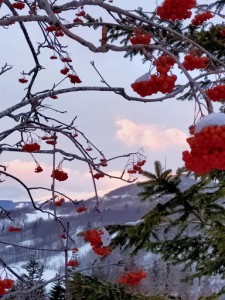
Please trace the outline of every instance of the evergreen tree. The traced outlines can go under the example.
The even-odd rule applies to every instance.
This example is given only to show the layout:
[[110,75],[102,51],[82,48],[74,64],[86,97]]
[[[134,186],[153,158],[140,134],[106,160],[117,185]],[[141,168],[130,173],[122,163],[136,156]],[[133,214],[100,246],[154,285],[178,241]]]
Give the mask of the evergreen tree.
[[[195,273],[193,277],[209,276],[219,274],[224,274],[225,266],[224,254],[225,248],[224,240],[225,228],[225,211],[223,199],[225,192],[224,172],[220,171],[220,175],[215,171],[207,175],[196,178],[196,180],[192,177],[193,183],[187,187],[182,187],[182,182],[187,174],[184,169],[179,169],[176,175],[172,175],[171,170],[163,171],[160,162],[155,162],[155,174],[144,172],[142,173],[149,179],[139,184],[144,188],[140,195],[143,201],[150,201],[153,205],[149,212],[142,217],[141,222],[136,225],[113,225],[108,227],[110,233],[117,232],[117,234],[112,241],[112,247],[119,245],[125,248],[131,247],[133,254],[137,253],[141,248],[155,253],[160,253],[165,260],[175,264],[181,264],[187,268],[195,265]],[[218,180],[213,181],[214,177]]]
[[[25,284],[24,289],[26,289],[28,290],[36,285],[43,283],[43,279],[42,279],[44,268],[44,266],[39,264],[35,255],[31,255],[25,268],[27,272],[27,274],[23,274],[22,277],[25,281]],[[28,295],[30,296],[25,297],[24,300],[29,300],[33,299],[38,300],[43,300],[45,293],[45,288],[43,287],[41,287],[33,291]]]
[[70,282],[70,295],[71,293],[70,299],[73,300],[132,300],[169,300],[171,299],[176,300],[180,300],[180,298],[175,297],[155,295],[156,296],[148,296],[140,294],[135,293],[135,290],[128,290],[122,285],[103,282],[94,277],[86,276],[81,274],[75,273],[72,278]]
[[32,255],[31,255],[25,268],[27,272],[28,273],[23,275],[24,279],[26,279],[30,286],[34,286],[36,283],[41,281],[41,276],[42,278],[44,266],[42,265],[40,266],[37,260],[36,256]]
[[50,292],[49,299],[50,300],[63,300],[67,299],[65,297],[65,286],[64,288],[63,284],[61,280],[58,280],[54,285],[51,290]]

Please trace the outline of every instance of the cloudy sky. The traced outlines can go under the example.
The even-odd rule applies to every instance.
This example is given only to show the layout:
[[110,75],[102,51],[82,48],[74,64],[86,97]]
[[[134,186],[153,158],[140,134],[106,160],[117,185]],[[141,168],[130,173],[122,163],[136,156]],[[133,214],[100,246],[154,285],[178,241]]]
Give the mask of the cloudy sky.
[[[61,120],[67,122],[77,115],[76,125],[95,145],[103,151],[106,157],[111,157],[136,151],[142,147],[147,158],[145,169],[152,172],[154,160],[159,160],[169,168],[175,169],[183,165],[181,154],[183,150],[187,149],[186,139],[188,135],[188,128],[193,122],[194,102],[183,102],[170,99],[162,103],[155,103],[149,104],[130,102],[113,93],[99,92],[78,92],[60,96],[58,100],[48,100],[48,104],[53,105],[57,109],[69,111],[68,113],[60,116]],[[82,86],[103,86],[98,75],[90,63],[93,60],[100,73],[109,84],[116,87],[123,86],[128,94],[136,96],[129,85],[148,71],[149,63],[143,64],[141,58],[137,56],[132,61],[123,57],[123,53],[117,53],[95,54],[82,47],[78,44],[63,37],[61,41],[69,46],[67,50],[73,61],[74,67],[82,81]],[[22,99],[24,86],[19,83],[20,72],[29,70],[33,64],[32,58],[21,33],[17,25],[13,25],[7,29],[1,28],[1,48],[0,67],[6,63],[13,65],[13,69],[1,76],[1,106],[2,110]],[[1,164],[8,165],[8,172],[17,176],[29,186],[42,186],[50,188],[51,182],[51,158],[40,155],[35,156],[44,169],[43,173],[38,174],[34,173],[35,163],[28,154],[10,153],[1,154]],[[78,199],[84,199],[93,194],[93,188],[87,167],[77,161],[70,164],[66,163],[63,168],[69,173],[69,181],[57,183],[56,189]],[[59,71],[64,66],[58,61],[53,61],[48,58],[54,53],[46,49],[41,57],[41,62],[45,68],[41,72],[36,85],[36,90],[47,89],[63,78]],[[27,196],[20,186],[12,181],[7,179],[1,186],[0,193],[0,199],[27,200]],[[114,0],[114,4],[130,10],[142,6],[146,11],[150,11],[154,8],[149,6],[149,2],[137,0],[128,1]],[[117,187],[124,185],[124,183],[116,180],[102,178],[97,183],[100,196]],[[35,25],[27,24],[26,25],[36,48],[41,36]],[[93,39],[97,44],[100,37],[100,31],[91,32],[81,29],[76,29],[83,37]],[[119,160],[109,167],[109,172],[115,175],[119,174],[124,165],[124,161]],[[49,195],[39,190],[34,193],[36,198],[45,200]],[[1,123],[2,128],[9,128],[12,122],[7,119]],[[178,73],[178,84],[183,81],[182,75]],[[70,87],[68,80],[59,87]],[[70,144],[64,143],[68,151],[70,151]],[[88,11],[93,12],[93,7],[85,9]],[[97,17],[101,12],[95,12]]]

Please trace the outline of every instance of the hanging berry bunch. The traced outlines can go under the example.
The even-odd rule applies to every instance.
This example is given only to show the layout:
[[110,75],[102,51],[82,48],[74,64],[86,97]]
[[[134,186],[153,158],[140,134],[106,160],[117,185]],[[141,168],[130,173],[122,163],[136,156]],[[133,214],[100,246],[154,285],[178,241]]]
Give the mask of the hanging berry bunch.
[[56,95],[51,95],[50,98],[53,99],[58,99],[58,96]]
[[34,172],[37,173],[39,173],[43,171],[43,169],[38,163],[37,167],[36,167]]
[[72,136],[75,138],[78,137],[78,132],[75,130]]
[[213,14],[209,11],[205,12],[204,12],[200,14],[197,14],[191,22],[191,24],[195,26],[199,26],[203,24],[206,21],[212,18],[213,18]]
[[92,229],[82,233],[82,234],[84,237],[85,241],[89,242],[91,244],[92,248],[93,251],[98,255],[103,256],[107,256],[111,254],[110,250],[108,246],[105,246],[104,247],[101,236],[105,233],[101,230]]
[[130,167],[127,171],[128,174],[134,174],[139,173],[139,175],[142,171],[142,167],[146,162],[146,160],[142,160],[140,161],[135,164],[134,163],[131,169]]
[[187,69],[185,70],[191,70],[191,71],[195,69],[202,69],[206,67],[209,60],[205,57],[195,56],[197,55],[188,54],[190,55],[186,55],[184,58],[183,66]]
[[159,17],[163,20],[169,20],[173,21],[178,20],[183,20],[191,17],[192,14],[190,10],[196,6],[196,0],[181,0],[183,1],[177,0],[165,0],[162,5],[157,8],[156,12]]
[[80,251],[79,250],[77,247],[73,247],[75,248],[72,248],[72,253],[76,253]]
[[147,277],[147,273],[145,271],[141,270],[142,271],[130,272],[129,272],[120,277],[118,281],[120,282],[118,283],[134,286],[139,284],[141,280]]
[[22,230],[22,228],[18,227],[11,226],[13,227],[9,227],[8,230],[10,232],[21,232]]
[[135,45],[138,44],[142,44],[149,45],[151,41],[151,35],[148,33],[142,32],[142,30],[138,29],[136,29],[135,32],[135,36],[130,38],[130,40],[131,44]]
[[149,96],[156,93],[160,92],[164,94],[172,92],[174,88],[177,77],[176,75],[170,75],[172,76],[164,75],[160,75],[162,74],[158,75],[153,75],[147,80],[142,81],[138,79],[132,84],[131,85],[132,89],[142,97]]
[[83,20],[81,18],[77,17],[74,19],[73,18],[73,22],[76,23],[83,23]]
[[[222,113],[215,113],[209,115],[205,117],[197,124],[195,129],[194,136],[187,139],[188,144],[190,145],[191,151],[183,151],[183,160],[187,169],[196,173],[200,175],[208,173],[214,170],[225,170],[225,115]],[[213,125],[213,123],[217,124],[219,125]]]
[[51,175],[52,178],[54,178],[59,181],[64,181],[68,179],[68,174],[62,170],[62,169],[58,167],[57,169],[53,170],[53,171]]
[[71,259],[67,262],[67,266],[70,267],[76,267],[80,264],[79,263],[77,259]]
[[85,150],[88,152],[92,151],[93,150],[91,146],[89,144],[88,146]]
[[223,37],[225,37],[225,29],[224,29],[220,31],[220,35]]
[[68,262],[67,265],[69,267],[76,267],[80,264],[79,263],[77,259],[77,256],[78,248],[76,247],[75,246],[72,250],[72,256]]
[[83,206],[81,206],[77,208],[76,211],[78,213],[82,213],[86,211],[87,211],[87,207]]
[[65,239],[64,240],[67,238],[65,233],[63,233],[60,235],[61,239]]
[[12,5],[15,9],[19,9],[20,10],[24,9],[25,5],[24,3],[17,1],[19,2],[16,2],[12,3]]
[[23,84],[27,83],[28,81],[24,76],[23,78],[19,78],[18,81]]
[[25,143],[22,148],[23,151],[25,152],[29,152],[29,153],[37,151],[41,150],[40,149],[40,145],[38,143],[34,142],[29,142],[31,143]]
[[3,279],[4,280],[0,279],[0,295],[4,295],[8,293],[9,293],[9,291],[13,288],[14,280],[7,278]]
[[55,135],[50,135],[52,136],[45,136],[40,138],[46,142],[46,144],[55,145],[57,144],[57,139],[59,138]]
[[62,56],[61,61],[65,63],[69,63],[73,61],[72,60],[68,55],[67,57],[63,57]]
[[68,67],[64,67],[64,68],[60,70],[60,73],[64,75],[66,75],[69,71],[70,69]]
[[50,25],[48,26],[44,29],[48,32],[53,32],[57,30],[57,27],[54,25]]
[[65,199],[62,197],[63,198],[58,198],[58,200],[55,200],[55,206],[59,206],[58,207],[63,205],[65,203]]
[[224,101],[225,99],[225,85],[218,85],[212,88],[207,90],[206,93],[211,100],[214,101]]
[[175,63],[173,58],[171,56],[167,55],[163,55],[165,54],[162,55],[156,59],[153,63],[154,66],[155,64],[158,73],[166,75],[171,68],[174,64]]
[[85,16],[86,14],[87,13],[83,10],[79,11],[77,14],[76,12],[76,16],[81,17]]
[[86,231],[81,234],[84,236],[84,240],[90,243],[92,245],[90,246],[100,247],[102,245],[102,241],[101,236],[103,233],[101,230],[93,229]]
[[92,249],[97,255],[105,257],[110,255],[111,253],[111,252],[108,246],[103,246],[99,247],[93,246]]
[[58,59],[56,55],[52,55],[50,58],[51,60],[55,60]]
[[69,78],[71,83],[75,84],[76,83],[81,83],[82,82],[78,76],[74,74],[68,74],[68,78]]
[[189,125],[189,132],[192,136],[194,134],[195,130],[195,125],[191,125],[190,127]]
[[94,174],[93,177],[93,178],[98,180],[99,179],[104,177],[105,175],[102,173],[98,172]]
[[57,30],[55,32],[55,37],[63,37],[64,35],[63,31],[61,29],[57,28]]
[[108,166],[107,161],[105,158],[101,158],[103,159],[100,159],[100,164],[99,165],[103,167],[104,167]]

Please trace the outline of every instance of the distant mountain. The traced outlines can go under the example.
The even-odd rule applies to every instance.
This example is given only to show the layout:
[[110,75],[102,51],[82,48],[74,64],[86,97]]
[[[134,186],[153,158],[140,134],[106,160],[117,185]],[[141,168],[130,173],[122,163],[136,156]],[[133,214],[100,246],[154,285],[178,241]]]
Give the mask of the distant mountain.
[[[124,186],[111,191],[99,199],[102,210],[112,209],[115,210],[120,210],[120,212],[123,212],[124,206],[132,206],[131,209],[137,209],[141,210],[147,207],[150,208],[150,204],[149,201],[141,202],[138,194],[142,191],[142,187],[138,186],[135,182],[135,184],[128,184]],[[15,202],[11,200],[0,200],[0,207],[4,208],[4,209],[13,211],[13,209],[17,216],[18,214],[31,213],[33,210],[32,202],[18,201]],[[183,190],[188,188],[196,182],[194,178],[190,176],[182,176],[180,185],[178,186]],[[60,208],[61,214],[74,215],[74,204],[70,202],[67,202]],[[91,198],[84,200],[83,203],[88,209],[93,209],[96,203],[96,199],[92,196]],[[52,204],[46,204],[43,208],[49,210],[47,209],[52,209]],[[37,207],[42,203],[36,203]],[[125,220],[128,221],[137,221],[135,220]]]
[[[15,202],[8,200],[0,200],[0,206],[5,203],[11,211],[10,215],[16,222],[6,219],[2,220],[1,226],[0,251],[0,257],[7,263],[17,266],[19,261],[20,265],[26,263],[29,256],[34,254],[38,255],[38,259],[49,269],[56,272],[59,268],[63,268],[64,258],[60,250],[62,246],[53,216],[48,213],[52,212],[53,204],[44,204],[41,208],[44,212],[34,210],[30,202]],[[69,202],[64,203],[61,207],[57,207],[57,212],[61,222],[65,227],[69,225],[69,232],[72,239],[68,241],[72,249],[75,245],[79,249],[77,256],[79,263],[79,269],[90,269],[94,260],[96,264],[101,264],[100,259],[97,263],[97,256],[92,250],[90,245],[85,242],[80,232],[101,226],[106,226],[110,224],[128,224],[133,225],[138,223],[142,217],[159,201],[168,201],[167,195],[152,201],[141,201],[138,195],[142,188],[136,184],[130,184],[109,192],[99,199],[99,206],[101,214],[96,210],[96,198],[91,198],[86,200],[81,203],[87,207],[86,213],[78,214],[76,211],[76,204]],[[178,266],[170,266],[161,260],[160,256],[154,255],[150,252],[140,251],[137,256],[132,258],[127,250],[121,252],[119,248],[114,250],[107,260],[108,267],[100,269],[94,267],[92,271],[87,271],[87,275],[97,276],[99,279],[103,278],[108,281],[113,281],[118,277],[118,273],[125,271],[130,267],[143,268],[148,272],[151,279],[147,281],[141,288],[145,291],[150,291],[154,294],[159,294],[165,289],[169,289],[170,295],[182,295],[183,300],[191,299],[196,300],[205,292],[205,287],[210,290],[215,285],[220,286],[220,282],[215,281],[212,285],[207,277],[203,287],[197,285],[191,286],[183,282],[183,279],[187,274],[182,271],[182,267]],[[182,190],[187,189],[197,181],[192,177],[182,176],[180,186]],[[8,232],[8,227],[15,225],[22,228],[22,232],[16,233]],[[127,265],[120,267],[110,266],[110,263],[114,263],[123,260]],[[37,207],[42,203],[36,203]],[[62,228],[60,233],[64,233]],[[33,249],[42,249],[41,251]]]
[[4,208],[2,209],[10,210],[14,208],[15,208],[16,204],[16,203],[11,200],[0,200],[0,207]]

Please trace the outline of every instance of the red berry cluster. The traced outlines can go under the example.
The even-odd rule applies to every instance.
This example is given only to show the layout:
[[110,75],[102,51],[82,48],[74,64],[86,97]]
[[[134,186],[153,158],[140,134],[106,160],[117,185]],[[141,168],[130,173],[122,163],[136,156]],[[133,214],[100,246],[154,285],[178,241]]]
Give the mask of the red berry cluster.
[[93,251],[97,254],[101,256],[107,256],[110,254],[110,250],[108,246],[103,246],[103,245],[102,241],[101,236],[103,233],[103,231],[101,230],[92,229],[84,232],[83,233],[84,239],[91,244],[92,248]]
[[56,37],[60,37],[64,36],[64,34],[62,30],[57,28],[56,32],[55,30],[55,35]]
[[206,93],[211,100],[214,101],[224,101],[225,97],[225,85],[218,85],[213,88],[207,90]]
[[77,214],[78,213],[81,213],[87,211],[87,207],[83,206],[79,207],[76,209]]
[[134,45],[139,44],[143,44],[147,45],[150,44],[151,40],[151,35],[146,33],[141,33],[143,34],[137,34],[133,37],[130,38],[131,45],[132,44]]
[[62,57],[61,60],[63,62],[72,62],[72,59],[68,56],[66,57]]
[[53,12],[56,14],[60,14],[62,11],[58,9],[54,9]]
[[103,167],[104,167],[108,166],[107,161],[105,158],[101,158],[103,159],[100,159],[100,164],[99,165]]
[[61,198],[55,201],[55,206],[59,206],[58,207],[63,205],[65,203],[65,199],[63,198]]
[[143,161],[140,161],[135,164],[134,163],[132,169],[130,169],[126,172],[130,174],[140,173],[142,172],[142,168],[141,168],[146,162],[146,160],[141,160]]
[[161,74],[166,75],[171,68],[174,64],[175,63],[173,58],[168,55],[164,55],[164,54],[162,55],[156,59],[153,63],[156,67],[158,73],[159,72]]
[[195,69],[200,69],[205,68],[208,62],[209,61],[207,57],[202,57],[190,54],[188,56],[187,54],[184,58],[183,66],[187,69],[185,70],[191,70],[191,71]]
[[19,78],[18,80],[19,82],[24,84],[28,82],[29,81],[25,78]]
[[54,145],[57,144],[57,139],[58,137],[54,135],[52,136],[45,136],[40,138],[43,140],[45,140],[46,144]]
[[0,295],[4,295],[8,293],[10,289],[11,290],[13,288],[14,280],[7,278],[3,279],[4,280],[0,279]]
[[164,94],[167,93],[171,93],[173,90],[177,76],[175,75],[167,76],[169,75],[152,75],[149,80],[145,81],[137,81],[132,84],[131,85],[132,89],[142,97],[149,96],[155,93],[160,92]]
[[78,260],[76,259],[71,259],[67,262],[67,266],[73,267],[77,267],[79,264]]
[[[50,98],[54,99],[58,99],[58,96],[56,95],[51,95]],[[46,141],[46,143],[47,143],[47,142]]]
[[57,27],[53,25],[49,25],[51,26],[48,26],[44,29],[48,32],[53,32],[57,30]]
[[68,67],[64,67],[66,68],[60,70],[60,73],[64,75],[66,75],[69,71],[70,69]]
[[52,60],[56,60],[57,58],[57,56],[53,55],[49,58]]
[[194,134],[195,130],[195,125],[191,125],[189,128],[189,132],[192,136]]
[[67,63],[73,62],[71,61],[73,60],[69,57],[65,57],[61,58],[61,61]]
[[63,233],[59,236],[63,239],[66,239],[66,235],[67,234]]
[[72,249],[72,253],[76,253],[80,250],[76,247],[75,247]]
[[89,152],[93,150],[91,147],[86,148],[85,150]]
[[21,232],[22,230],[22,228],[18,227],[11,226],[13,227],[9,227],[8,230],[10,232]]
[[20,2],[15,2],[11,4],[13,5],[12,6],[15,8],[20,10],[24,9],[25,5],[24,3]]
[[108,246],[104,246],[98,247],[93,246],[92,249],[97,255],[105,257],[110,255],[111,253],[111,252]]
[[77,17],[81,16],[85,16],[86,14],[87,13],[83,10],[79,11],[81,12],[76,13],[76,16],[79,16]]
[[213,170],[225,170],[225,142],[224,144],[225,136],[225,126],[213,126],[209,126],[202,129],[199,133],[195,133],[194,136],[187,139],[188,144],[190,145],[191,151],[183,151],[183,158],[185,165],[187,169],[194,172],[198,174],[205,174],[210,172]]
[[68,73],[68,78],[70,78],[70,82],[74,84],[77,83],[81,83],[82,82],[78,76],[77,75],[69,74]]
[[192,13],[191,12],[190,10],[195,7],[196,3],[196,0],[165,0],[162,5],[157,8],[156,12],[162,20],[170,20],[174,21],[177,20],[181,20],[185,19],[190,18]]
[[84,236],[84,240],[90,243],[92,247],[101,247],[102,245],[102,241],[101,236],[103,233],[103,231],[95,229],[91,229],[91,230],[86,231],[81,234]]
[[22,150],[26,152],[30,152],[30,153],[35,151],[39,151],[40,150],[40,146],[39,144],[35,142],[36,143],[25,143],[22,148]]
[[83,20],[77,17],[72,21],[75,23],[83,23]]
[[101,173],[95,173],[93,176],[93,178],[98,179],[103,178],[105,175]]
[[220,35],[223,37],[225,37],[225,29],[224,29],[220,31]]
[[36,167],[34,172],[39,173],[43,171],[43,169],[40,165],[36,165],[38,166]]
[[207,11],[208,12],[204,12],[200,14],[197,14],[192,21],[191,20],[192,25],[196,26],[200,26],[201,25],[206,21],[209,19],[213,18],[213,14],[211,12]]
[[131,286],[137,285],[139,284],[141,280],[147,277],[147,273],[144,271],[137,271],[135,272],[129,272],[119,278],[119,283],[129,285],[133,285]]
[[54,178],[59,181],[64,181],[68,179],[68,174],[59,168],[58,168],[54,170],[53,171],[51,175],[52,178]]

